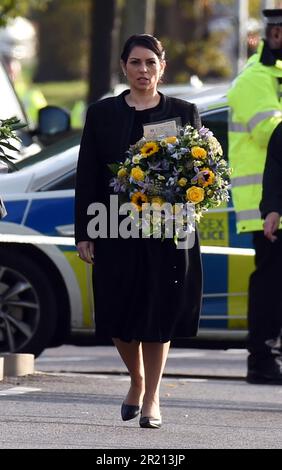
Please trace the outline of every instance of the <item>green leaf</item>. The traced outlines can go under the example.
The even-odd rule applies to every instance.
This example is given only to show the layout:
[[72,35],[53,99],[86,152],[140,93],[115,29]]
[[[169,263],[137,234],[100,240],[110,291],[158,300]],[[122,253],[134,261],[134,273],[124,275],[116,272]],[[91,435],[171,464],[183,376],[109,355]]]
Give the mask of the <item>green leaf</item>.
[[13,130],[17,130],[25,127],[28,125],[25,123],[19,123],[21,122],[13,124],[12,123],[11,128]]
[[110,163],[112,164],[108,164],[108,168],[115,174],[117,174],[117,172],[118,172],[121,165],[122,164],[116,163]]

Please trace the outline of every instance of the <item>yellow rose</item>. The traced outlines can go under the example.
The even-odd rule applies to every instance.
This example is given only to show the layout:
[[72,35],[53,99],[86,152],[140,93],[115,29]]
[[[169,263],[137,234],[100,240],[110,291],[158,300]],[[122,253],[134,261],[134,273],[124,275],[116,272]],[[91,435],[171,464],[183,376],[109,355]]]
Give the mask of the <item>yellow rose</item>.
[[126,177],[127,173],[126,169],[124,167],[120,168],[120,169],[117,174],[118,178],[122,178]]
[[191,153],[194,159],[195,158],[204,159],[207,155],[207,153],[205,149],[201,147],[195,146],[191,148]]
[[187,183],[187,179],[183,177],[180,179],[179,178],[178,185],[181,187],[185,187]]
[[131,170],[131,177],[137,181],[144,181],[145,175],[141,168],[138,166]]
[[195,187],[197,186],[193,186],[187,190],[186,193],[186,200],[195,204],[196,204],[204,200],[205,193],[203,188]]

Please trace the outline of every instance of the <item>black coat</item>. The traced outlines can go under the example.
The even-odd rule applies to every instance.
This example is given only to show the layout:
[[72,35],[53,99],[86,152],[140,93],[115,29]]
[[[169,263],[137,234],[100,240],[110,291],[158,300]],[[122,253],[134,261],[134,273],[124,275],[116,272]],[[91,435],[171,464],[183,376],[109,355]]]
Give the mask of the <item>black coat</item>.
[[[194,248],[187,250],[176,250],[173,240],[131,239],[97,239],[94,243],[95,260],[94,265],[94,294],[96,327],[100,337],[108,336],[117,337],[123,340],[158,341],[165,342],[173,338],[194,336],[197,332],[202,294],[202,269],[197,233]],[[87,216],[87,207],[93,202],[101,202],[108,206],[110,193],[109,182],[112,175],[106,164],[125,160],[125,153],[129,146],[132,129],[134,123],[135,109],[128,106],[124,99],[125,92],[117,97],[105,99],[89,106],[81,144],[77,172],[75,210],[75,232],[76,242],[90,240],[87,234],[87,225],[91,217]],[[162,107],[150,115],[150,121],[155,122],[180,117],[182,125],[189,123],[195,127],[200,128],[200,120],[196,105],[162,95]]]
[[272,135],[268,146],[267,155],[263,178],[263,186],[262,199],[260,205],[261,215],[264,219],[269,212],[278,212],[282,217],[282,122],[276,128]]

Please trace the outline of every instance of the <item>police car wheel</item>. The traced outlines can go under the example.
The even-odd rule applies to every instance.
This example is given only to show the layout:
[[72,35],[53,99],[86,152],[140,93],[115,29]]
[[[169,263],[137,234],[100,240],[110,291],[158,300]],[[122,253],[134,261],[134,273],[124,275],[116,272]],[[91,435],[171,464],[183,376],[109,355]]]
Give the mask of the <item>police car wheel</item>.
[[14,250],[0,247],[0,352],[18,352],[33,353],[36,357],[48,346],[56,330],[57,318],[57,306],[53,291],[47,276],[34,261],[23,254]]

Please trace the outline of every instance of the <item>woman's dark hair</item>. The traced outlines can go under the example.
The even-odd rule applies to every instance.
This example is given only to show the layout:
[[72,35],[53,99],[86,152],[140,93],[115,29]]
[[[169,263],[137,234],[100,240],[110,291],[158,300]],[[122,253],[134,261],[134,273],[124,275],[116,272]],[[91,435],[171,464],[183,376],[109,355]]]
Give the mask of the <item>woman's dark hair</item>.
[[138,34],[132,36],[128,38],[124,45],[124,47],[121,56],[122,61],[126,64],[129,56],[134,47],[138,46],[139,47],[143,47],[150,50],[155,53],[160,60],[165,60],[165,52],[163,47],[160,41],[151,35],[145,34]]

